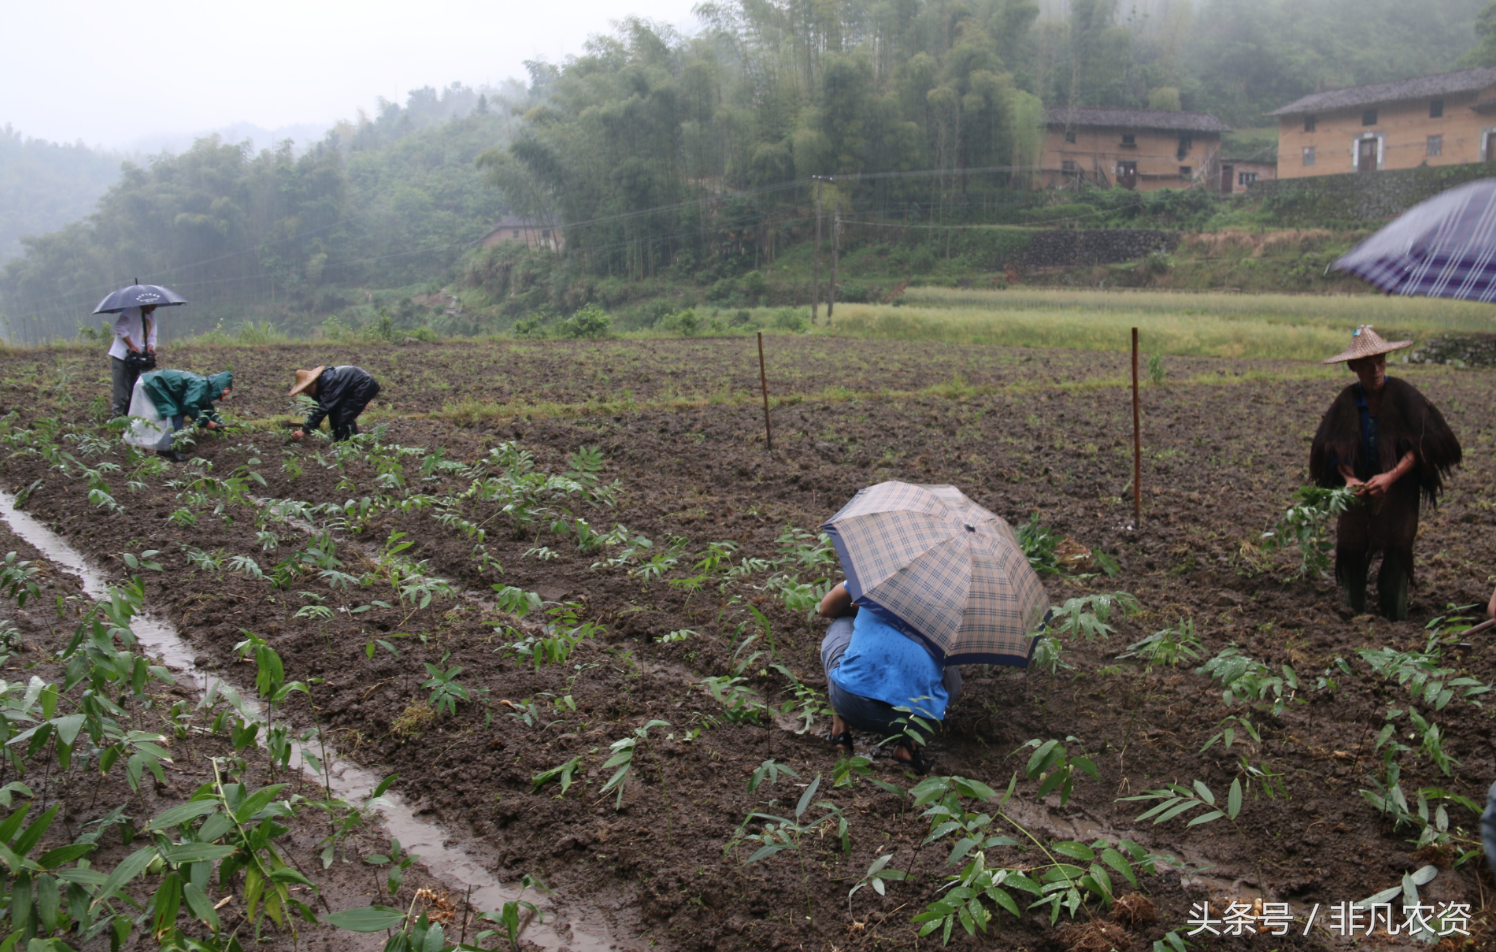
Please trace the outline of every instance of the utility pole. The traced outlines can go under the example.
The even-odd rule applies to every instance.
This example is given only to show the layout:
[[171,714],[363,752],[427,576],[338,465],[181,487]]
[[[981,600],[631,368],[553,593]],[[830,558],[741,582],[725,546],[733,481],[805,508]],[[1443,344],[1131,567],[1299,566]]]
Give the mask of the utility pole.
[[831,320],[838,277],[839,245],[839,240],[841,228],[840,221],[839,204],[833,215],[833,222],[831,238],[832,248],[832,255],[831,276],[828,289],[827,304],[827,313],[828,325]]
[[815,244],[813,260],[812,326],[817,322],[820,296],[819,278],[821,242],[822,208],[822,179],[818,176],[816,180],[816,221]]

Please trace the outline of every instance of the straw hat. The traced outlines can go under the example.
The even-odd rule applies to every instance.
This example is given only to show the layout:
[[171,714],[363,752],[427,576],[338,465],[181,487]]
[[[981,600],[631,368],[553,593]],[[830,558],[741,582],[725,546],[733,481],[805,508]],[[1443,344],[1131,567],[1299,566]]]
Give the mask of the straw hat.
[[1374,332],[1371,325],[1361,325],[1353,332],[1351,346],[1341,353],[1321,361],[1326,364],[1350,361],[1383,354],[1410,346],[1414,341],[1408,340],[1389,342]]
[[317,380],[325,368],[325,365],[320,365],[310,370],[295,370],[294,375],[294,382],[288,396],[293,397],[305,390]]

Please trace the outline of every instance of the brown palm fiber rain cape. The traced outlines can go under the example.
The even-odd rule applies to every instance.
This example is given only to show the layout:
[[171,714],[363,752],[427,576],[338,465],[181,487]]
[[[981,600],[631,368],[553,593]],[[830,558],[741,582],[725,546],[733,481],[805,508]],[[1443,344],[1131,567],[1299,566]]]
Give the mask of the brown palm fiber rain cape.
[[1377,461],[1362,461],[1362,438],[1356,397],[1359,384],[1352,384],[1343,389],[1324,416],[1311,446],[1310,477],[1319,486],[1334,488],[1345,484],[1338,470],[1339,463],[1349,463],[1361,479],[1392,470],[1404,454],[1412,450],[1416,458],[1415,467],[1392,488],[1395,495],[1420,493],[1430,506],[1436,505],[1444,479],[1462,459],[1462,448],[1439,411],[1414,386],[1398,378],[1386,377],[1377,418]]

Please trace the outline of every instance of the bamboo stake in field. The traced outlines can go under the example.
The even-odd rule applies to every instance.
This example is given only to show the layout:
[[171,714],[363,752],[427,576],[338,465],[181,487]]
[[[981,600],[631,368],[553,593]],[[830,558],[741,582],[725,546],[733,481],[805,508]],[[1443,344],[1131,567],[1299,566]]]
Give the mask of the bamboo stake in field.
[[839,206],[834,212],[831,236],[831,272],[827,298],[827,319],[829,324],[832,318],[838,277],[838,244],[841,230]]
[[818,176],[816,182],[816,200],[815,215],[816,219],[815,242],[813,257],[812,324],[817,322],[820,297],[819,276],[819,271],[821,248],[822,200],[822,182]]
[[1139,373],[1139,332],[1137,326],[1131,329],[1132,349],[1132,391],[1134,438],[1134,530],[1141,528],[1141,451],[1140,428]]
[[766,434],[766,442],[768,450],[772,454],[772,435],[770,423],[769,405],[767,389],[762,330],[757,333],[761,376]]

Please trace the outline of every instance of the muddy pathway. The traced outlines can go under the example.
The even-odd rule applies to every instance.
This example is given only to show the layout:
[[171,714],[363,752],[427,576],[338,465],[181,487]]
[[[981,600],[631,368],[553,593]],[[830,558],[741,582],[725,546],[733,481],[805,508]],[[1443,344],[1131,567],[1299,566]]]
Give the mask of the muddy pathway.
[[[1490,374],[1420,370],[1408,374],[1445,412],[1466,446],[1467,464],[1419,529],[1418,581],[1409,622],[1349,616],[1325,581],[1285,581],[1292,557],[1261,552],[1261,537],[1302,481],[1309,434],[1340,383],[1330,378],[1250,379],[1274,369],[1199,362],[1201,381],[1145,391],[1145,523],[1130,532],[1130,406],[1120,388],[1076,388],[1057,378],[1095,358],[1054,352],[1030,363],[975,348],[918,347],[900,355],[901,395],[812,399],[775,407],[776,453],[764,452],[759,408],[730,401],[579,416],[498,417],[466,426],[403,415],[399,388],[378,448],[338,457],[327,446],[290,444],[276,427],[200,440],[194,466],[141,471],[112,447],[67,443],[76,463],[34,452],[49,416],[86,424],[87,401],[58,402],[41,367],[19,356],[0,367],[0,385],[24,397],[3,470],[6,487],[25,492],[24,508],[100,562],[154,547],[167,571],[149,579],[149,597],[191,643],[201,668],[225,671],[245,628],[266,637],[313,692],[296,716],[330,724],[342,752],[377,773],[400,772],[399,792],[419,815],[434,817],[506,883],[527,872],[607,911],[619,934],[680,949],[931,947],[910,918],[943,894],[950,841],[924,845],[931,824],[911,802],[855,775],[838,787],[813,691],[825,691],[817,651],[822,629],[795,599],[833,573],[806,534],[861,486],[887,478],[951,483],[1016,524],[1031,518],[1118,561],[1118,576],[1047,577],[1052,601],[1127,590],[1142,606],[1106,639],[1068,641],[1056,672],[973,669],[934,749],[935,770],[1004,788],[1018,774],[1008,831],[1020,840],[1131,841],[1161,856],[1138,882],[1156,918],[1088,902],[1067,929],[1051,927],[1048,912],[999,916],[1000,939],[969,939],[958,924],[950,944],[1035,948],[1143,947],[1186,924],[1195,903],[1260,897],[1290,904],[1299,924],[1284,937],[1215,938],[1212,947],[1316,947],[1341,941],[1321,925],[1302,935],[1310,908],[1363,899],[1430,863],[1440,871],[1420,892],[1424,903],[1481,908],[1491,886],[1478,861],[1455,866],[1476,816],[1446,801],[1454,840],[1419,848],[1365,797],[1396,763],[1408,799],[1436,787],[1480,802],[1495,772],[1490,715],[1479,694],[1430,704],[1374,669],[1360,652],[1389,648],[1483,685],[1496,680],[1491,642],[1431,647],[1426,624],[1489,597],[1495,560]],[[587,396],[563,371],[571,345],[526,364],[505,348],[336,355],[369,366],[390,359],[413,381],[433,380],[453,363],[505,362],[509,389]],[[1150,804],[1117,799],[1197,780],[1222,797],[1235,780],[1246,788],[1236,822],[1137,821]],[[747,864],[766,832],[753,811],[785,817],[818,774],[818,797],[848,821],[845,849],[835,822],[815,824],[790,850]],[[1024,775],[1028,741],[1049,738],[1091,757],[1100,777],[1078,773],[1067,802]],[[1227,704],[1219,682],[1196,668],[1233,647],[1285,683],[1258,702]],[[1190,622],[1199,656],[1152,667],[1118,655],[1142,637]],[[321,541],[267,517],[249,497],[301,501]],[[302,354],[239,352],[235,374],[269,382]],[[938,386],[990,364],[1022,393]],[[732,356],[697,343],[673,384],[682,389],[706,380],[699,364]],[[989,862],[1019,869],[1043,866],[1034,846],[989,848]],[[909,878],[847,895],[881,855]],[[631,737],[637,760],[622,783],[603,793],[618,768],[602,766]],[[103,478],[122,511],[106,514],[87,497],[92,479]],[[1227,717],[1248,718],[1254,730],[1208,745]],[[769,760],[795,770],[749,790],[750,776]],[[443,679],[463,688],[451,711],[430,702]],[[872,773],[906,789],[915,783],[876,755]],[[1407,713],[1441,728],[1436,759]],[[604,347],[649,362],[660,350],[649,342]],[[270,398],[240,410],[252,416],[278,412]]]

